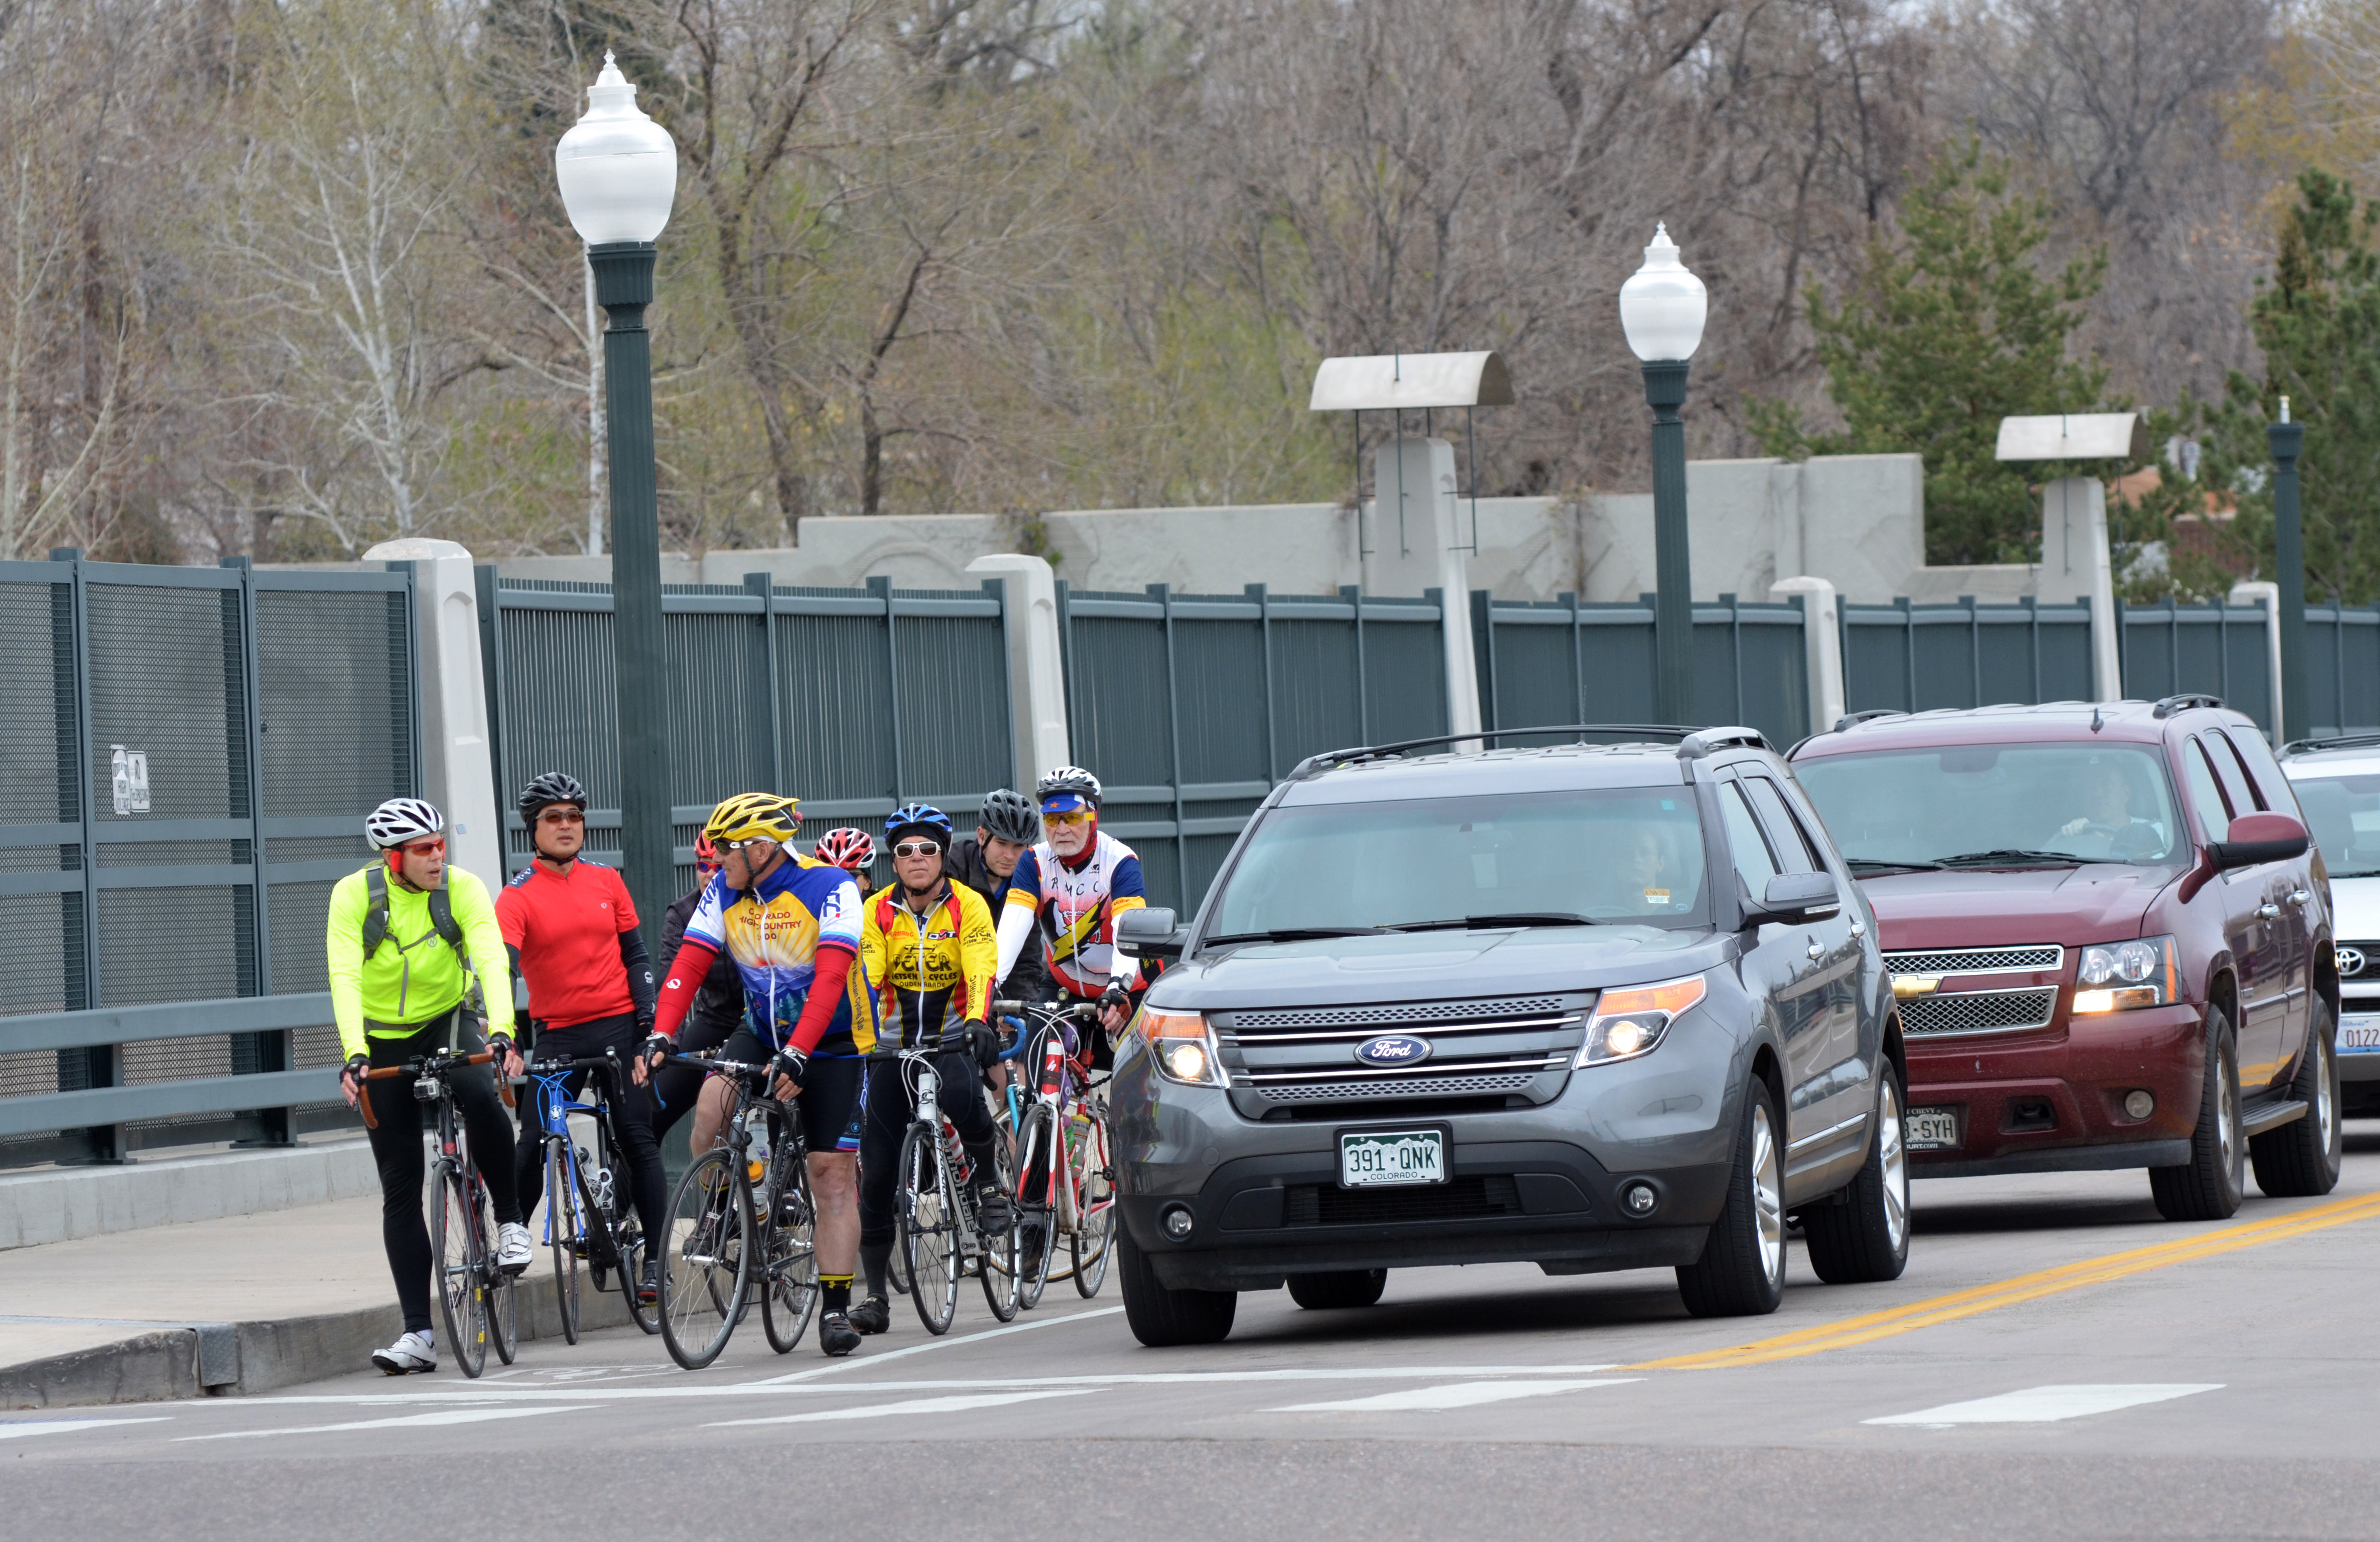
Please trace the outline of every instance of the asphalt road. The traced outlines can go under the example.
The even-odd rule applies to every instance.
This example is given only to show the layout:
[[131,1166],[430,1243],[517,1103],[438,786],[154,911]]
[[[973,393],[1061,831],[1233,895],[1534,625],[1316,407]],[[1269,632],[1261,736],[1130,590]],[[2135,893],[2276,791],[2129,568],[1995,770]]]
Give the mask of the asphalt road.
[[2177,1227],[2157,1219],[2140,1172],[1921,1183],[1911,1269],[1890,1286],[1821,1285],[1796,1251],[1783,1309],[1767,1319],[1689,1319],[1666,1272],[1550,1279],[1525,1266],[1398,1272],[1376,1308],[1306,1313],[1280,1293],[1246,1297],[1223,1345],[1159,1353],[1133,1342],[1113,1293],[1082,1303],[1065,1284],[1008,1329],[965,1295],[953,1332],[930,1339],[899,1299],[893,1331],[846,1360],[773,1355],[752,1320],[713,1368],[687,1375],[634,1330],[524,1347],[522,1364],[472,1383],[455,1371],[395,1380],[367,1371],[279,1395],[0,1419],[0,1526],[13,1536],[241,1537],[656,1536],[894,1537],[1462,1537],[2124,1538],[2380,1537],[2380,1123],[2350,1123],[2345,1180],[2323,1201],[2251,1199],[2228,1223]]

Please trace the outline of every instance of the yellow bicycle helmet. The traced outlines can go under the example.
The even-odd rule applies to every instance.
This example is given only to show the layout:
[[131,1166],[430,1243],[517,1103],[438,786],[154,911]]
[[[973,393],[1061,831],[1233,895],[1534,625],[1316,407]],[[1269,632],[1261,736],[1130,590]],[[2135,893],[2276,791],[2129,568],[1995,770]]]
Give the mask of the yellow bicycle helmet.
[[755,791],[732,795],[714,807],[702,832],[717,844],[759,838],[783,844],[791,840],[801,825],[796,799]]

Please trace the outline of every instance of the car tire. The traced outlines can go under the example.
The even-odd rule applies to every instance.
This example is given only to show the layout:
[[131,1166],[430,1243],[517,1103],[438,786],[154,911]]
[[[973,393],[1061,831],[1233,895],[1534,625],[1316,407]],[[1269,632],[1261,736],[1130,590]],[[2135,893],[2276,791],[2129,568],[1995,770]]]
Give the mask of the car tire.
[[1234,1319],[1237,1293],[1169,1288],[1162,1284],[1146,1256],[1133,1239],[1128,1227],[1119,1226],[1115,1233],[1116,1267],[1129,1327],[1137,1340],[1148,1347],[1166,1347],[1219,1342],[1228,1336]]
[[1302,1308],[1318,1310],[1368,1307],[1378,1303],[1383,1293],[1388,1271],[1382,1269],[1312,1272],[1289,1275],[1288,1289],[1292,1299]]
[[1783,1147],[1775,1098],[1766,1082],[1755,1076],[1747,1088],[1725,1201],[1697,1262],[1675,1269],[1680,1292],[1689,1312],[1697,1317],[1765,1315],[1776,1311],[1781,1301],[1786,1246],[1782,1196]]
[[1800,1211],[1808,1259],[1820,1280],[1829,1283],[1880,1282],[1900,1278],[1908,1262],[1910,1226],[1910,1178],[1901,1123],[1903,1102],[1899,1069],[1887,1058],[1881,1063],[1875,1135],[1865,1162],[1836,1203],[1806,1206]]
[[2228,1218],[2237,1211],[2243,1198],[2245,1142],[2241,1137],[2240,1099],[2236,1044],[2231,1026],[2221,1007],[2209,1005],[2205,1015],[2207,1040],[2199,1113],[2191,1139],[2192,1156],[2187,1164],[2149,1169],[2153,1198],[2161,1215],[2168,1220],[2215,1220]]
[[2268,1196],[2316,1196],[2331,1193],[2340,1177],[2342,1152],[2338,1070],[2336,1058],[2334,1017],[2328,1002],[2316,993],[2307,1040],[2288,1096],[2307,1104],[2307,1111],[2297,1120],[2250,1139],[2249,1151],[2258,1186]]

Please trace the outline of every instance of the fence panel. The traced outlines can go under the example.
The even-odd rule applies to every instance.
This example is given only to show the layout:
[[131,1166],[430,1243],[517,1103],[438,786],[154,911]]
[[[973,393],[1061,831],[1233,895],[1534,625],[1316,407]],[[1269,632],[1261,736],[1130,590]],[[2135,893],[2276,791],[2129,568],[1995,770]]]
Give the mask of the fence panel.
[[2305,612],[2309,724],[2284,726],[2291,738],[2339,734],[2380,732],[2380,610],[2309,604]]
[[[744,586],[664,586],[663,613],[673,697],[663,707],[671,740],[674,840],[681,884],[693,884],[693,843],[712,806],[732,793],[763,787],[799,796],[808,834],[848,821],[872,828],[903,801],[934,801],[964,826],[984,793],[1012,776],[1005,621],[1001,586],[961,591],[894,590],[880,577],[861,589],[774,588],[758,575]],[[492,566],[479,569],[499,807],[506,810],[508,871],[530,861],[527,830],[511,806],[519,785],[543,770],[566,770],[589,787],[589,855],[619,861],[620,795],[610,586],[501,579]],[[880,860],[872,880],[889,881],[889,863]]]
[[[0,732],[0,913],[15,944],[0,976],[0,1163],[90,1155],[111,1160],[140,1147],[241,1136],[276,1141],[327,1114],[290,1097],[307,1069],[336,1061],[326,1023],[285,1026],[292,1008],[260,1014],[226,1004],[268,994],[306,996],[322,989],[322,930],[331,882],[364,861],[361,818],[375,804],[418,785],[411,573],[256,575],[239,559],[213,570],[89,563],[67,552],[49,564],[0,564],[0,649],[10,708]],[[115,1038],[126,1011],[167,1006],[176,1030]],[[42,1122],[115,1110],[117,1122],[75,1128]],[[235,1078],[265,1075],[251,1094]]]
[[[1475,645],[1481,673],[1483,727],[1508,729],[1539,723],[1655,722],[1658,715],[1655,698],[1655,614],[1649,597],[1633,604],[1582,604],[1569,593],[1551,602],[1498,602],[1483,592],[1473,595]],[[1781,748],[1808,733],[1807,668],[1800,604],[1747,604],[1723,594],[1718,603],[1694,606],[1694,724],[1740,723],[1758,728]]]
[[1847,710],[1889,710],[1914,711],[2016,702],[2089,698],[2093,695],[2088,607],[2081,604],[1975,604],[1916,605],[1901,599],[1890,606],[1845,604],[1840,607]]
[[2269,733],[2273,716],[2267,617],[2263,607],[2232,606],[2220,601],[2205,607],[2166,604],[2120,606],[2124,695],[2147,701],[2184,692],[2208,693],[2252,717]]
[[1345,588],[1336,598],[1274,596],[1259,584],[1236,596],[1176,595],[1160,584],[1140,594],[1077,592],[1060,583],[1059,606],[1074,756],[1101,777],[1106,792],[1102,827],[1137,851],[1152,903],[1189,912],[1197,906],[1247,819],[1273,783],[1308,755],[1364,743],[1427,736],[1447,731],[1441,606],[1434,600],[1379,600]]

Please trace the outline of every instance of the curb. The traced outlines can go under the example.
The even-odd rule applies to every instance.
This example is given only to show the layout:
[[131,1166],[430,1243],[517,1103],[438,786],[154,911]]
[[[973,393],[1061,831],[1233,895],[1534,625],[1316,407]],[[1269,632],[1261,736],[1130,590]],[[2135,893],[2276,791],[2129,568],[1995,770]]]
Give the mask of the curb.
[[[391,1304],[332,1313],[230,1324],[164,1324],[114,1342],[0,1368],[0,1410],[49,1409],[255,1394],[368,1369],[371,1352],[395,1338],[403,1326],[399,1309]],[[525,1276],[516,1289],[520,1342],[561,1339],[560,1310],[549,1273]],[[617,1288],[596,1295],[581,1279],[580,1333],[630,1326],[626,1305]],[[449,1359],[439,1373],[460,1380]]]
[[315,1137],[304,1146],[148,1160],[122,1166],[56,1169],[0,1174],[0,1250],[36,1246],[91,1236],[377,1196],[380,1179],[367,1142],[358,1136]]

